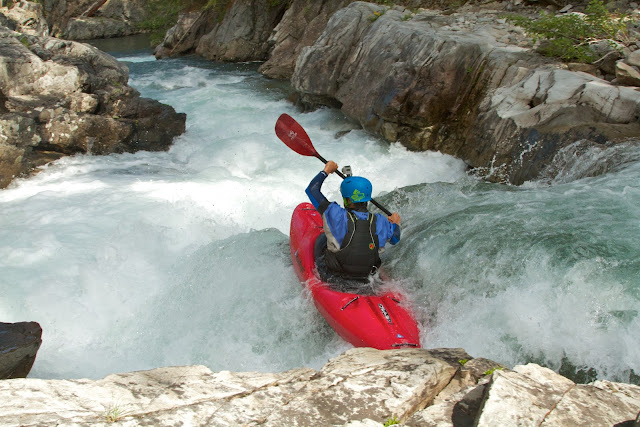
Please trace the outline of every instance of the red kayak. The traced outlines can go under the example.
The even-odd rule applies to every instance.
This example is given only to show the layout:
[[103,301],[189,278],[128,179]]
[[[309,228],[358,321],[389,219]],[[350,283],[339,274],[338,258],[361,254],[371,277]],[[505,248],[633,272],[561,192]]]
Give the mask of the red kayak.
[[308,287],[317,308],[333,329],[344,339],[356,347],[370,347],[378,349],[390,349],[406,347],[420,347],[418,324],[407,309],[402,296],[389,291],[373,295],[338,291],[333,285],[322,281],[317,272],[314,253],[316,240],[323,231],[322,217],[310,203],[301,203],[294,211],[291,222],[290,235],[290,248],[294,268],[299,278]]

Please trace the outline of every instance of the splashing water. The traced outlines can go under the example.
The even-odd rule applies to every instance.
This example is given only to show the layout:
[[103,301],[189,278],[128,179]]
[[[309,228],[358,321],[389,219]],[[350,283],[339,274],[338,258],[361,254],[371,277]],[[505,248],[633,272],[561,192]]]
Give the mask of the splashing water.
[[[131,69],[130,85],[188,115],[187,129],[168,152],[66,157],[48,166],[34,178],[18,181],[0,194],[0,322],[37,321],[43,326],[43,343],[30,376],[44,378],[98,378],[111,373],[170,365],[203,364],[213,369],[277,371],[303,366],[321,367],[327,359],[349,348],[320,317],[298,283],[289,259],[288,230],[292,209],[305,199],[304,188],[323,165],[315,158],[298,156],[276,138],[273,128],[280,113],[292,114],[305,128],[319,153],[371,179],[377,199],[403,216],[403,241],[382,254],[391,274],[411,300],[422,327],[423,347],[462,347],[475,357],[487,357],[508,365],[534,361],[577,375],[584,372],[604,378],[628,380],[640,371],[640,242],[640,150],[636,140],[619,147],[617,161],[598,152],[583,153],[578,163],[563,158],[561,179],[512,187],[481,182],[466,176],[464,162],[438,153],[411,153],[397,144],[389,145],[357,129],[339,112],[327,109],[301,115],[286,100],[289,85],[261,77],[255,64],[221,64],[190,58],[156,61],[148,52],[118,53]],[[330,176],[323,189],[329,199],[338,199],[339,178]],[[602,170],[605,162],[607,174],[592,176],[586,171]]]

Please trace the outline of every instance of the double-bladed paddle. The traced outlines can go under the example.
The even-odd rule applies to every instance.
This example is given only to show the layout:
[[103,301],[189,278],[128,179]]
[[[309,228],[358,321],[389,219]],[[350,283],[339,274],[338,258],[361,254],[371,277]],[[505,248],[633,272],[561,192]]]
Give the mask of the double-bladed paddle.
[[[297,121],[287,114],[282,114],[278,119],[276,123],[275,130],[277,137],[283,142],[292,150],[304,156],[312,156],[317,158],[326,164],[327,160],[322,157],[315,149],[309,137],[303,127]],[[388,216],[393,215],[388,210],[372,198],[371,202],[381,210]],[[335,171],[343,180],[347,177],[339,171]]]

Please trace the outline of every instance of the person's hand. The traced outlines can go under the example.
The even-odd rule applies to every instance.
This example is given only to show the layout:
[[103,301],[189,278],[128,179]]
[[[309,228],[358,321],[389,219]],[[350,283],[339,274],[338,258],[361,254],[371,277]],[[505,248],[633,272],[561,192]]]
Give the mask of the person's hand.
[[325,173],[329,174],[328,175],[338,170],[338,166],[337,163],[331,160],[329,160],[325,165],[324,169],[323,169]]
[[392,223],[400,225],[401,220],[400,215],[396,212],[395,212],[390,216],[388,216],[388,220]]

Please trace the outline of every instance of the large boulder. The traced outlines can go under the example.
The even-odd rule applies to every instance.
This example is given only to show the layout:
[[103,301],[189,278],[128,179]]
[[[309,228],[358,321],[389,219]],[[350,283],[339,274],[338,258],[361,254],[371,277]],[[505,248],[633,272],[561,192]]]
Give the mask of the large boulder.
[[19,1],[10,8],[0,8],[1,16],[8,21],[0,22],[3,26],[7,26],[14,30],[18,31],[22,33],[37,36],[46,36],[49,32],[48,26],[43,13],[42,5],[38,3],[26,1]]
[[296,62],[302,48],[312,45],[323,32],[328,21],[335,12],[352,2],[348,0],[331,0],[312,2],[305,0],[294,0],[291,4],[274,30],[268,41],[273,47],[268,59],[258,70],[267,77],[283,79],[288,79],[292,77]]
[[95,11],[92,11],[92,6],[96,5],[96,0],[80,0],[71,2],[64,0],[44,0],[45,11],[49,20],[51,34],[61,38],[72,40],[84,40],[98,38],[106,38],[124,36],[142,32],[139,24],[150,18],[146,0],[108,0]]
[[501,19],[495,11],[443,13],[424,10],[416,14],[399,7],[390,8],[372,3],[355,2],[333,15],[322,34],[313,45],[302,49],[291,80],[303,104],[336,106],[361,123],[364,128],[416,150],[437,150],[462,158],[480,174],[491,180],[518,184],[538,177],[559,150],[579,139],[588,139],[594,143],[613,142],[640,135],[639,113],[640,93],[631,88],[617,86],[586,73],[569,71],[562,66],[537,55],[519,31]]
[[79,16],[70,18],[66,28],[58,37],[69,40],[86,40],[126,36],[138,33],[130,23],[118,19],[108,18],[100,18]]
[[0,188],[6,187],[14,177],[28,173],[38,166],[66,155],[77,153],[106,154],[116,152],[134,152],[140,150],[166,150],[171,144],[174,137],[184,132],[186,116],[175,112],[173,108],[153,100],[141,98],[139,93],[128,85],[128,68],[113,57],[87,44],[34,35],[0,26]]
[[590,384],[577,384],[547,368],[534,364],[516,366],[513,370],[503,369],[493,370],[490,376],[473,386],[441,399],[436,399],[433,405],[415,413],[404,424],[411,427],[426,426],[446,426],[471,425],[480,427],[505,426],[538,426],[559,427],[583,425],[594,426],[633,426],[640,414],[640,387],[635,385],[600,380]]
[[626,425],[635,419],[640,403],[640,386],[602,381],[587,385],[578,385],[546,368],[533,364],[515,367],[512,371],[485,359],[474,359],[461,349],[415,349],[377,350],[369,348],[354,348],[331,360],[320,370],[300,368],[278,373],[211,371],[203,366],[174,367],[111,375],[98,381],[19,379],[0,381],[0,419],[7,425],[104,425],[116,421],[128,425],[221,425],[305,426],[310,425],[378,426],[394,420],[408,426],[511,426]]
[[281,19],[287,7],[287,2],[283,1],[275,2],[268,0],[234,0],[224,14],[223,20],[207,34],[201,37],[196,48],[196,53],[206,59],[222,61],[249,61],[266,60],[269,52],[269,38],[273,30]]
[[42,330],[39,324],[34,322],[4,323],[0,322],[0,379],[22,378],[26,378],[30,371],[36,358],[37,352],[42,342],[41,338]]
[[166,57],[173,57],[193,53],[198,45],[199,41],[204,35],[208,34],[220,25],[222,18],[221,12],[215,9],[203,9],[205,10],[188,11],[180,14],[177,23],[167,31],[163,40],[156,48],[154,54],[158,59]]

